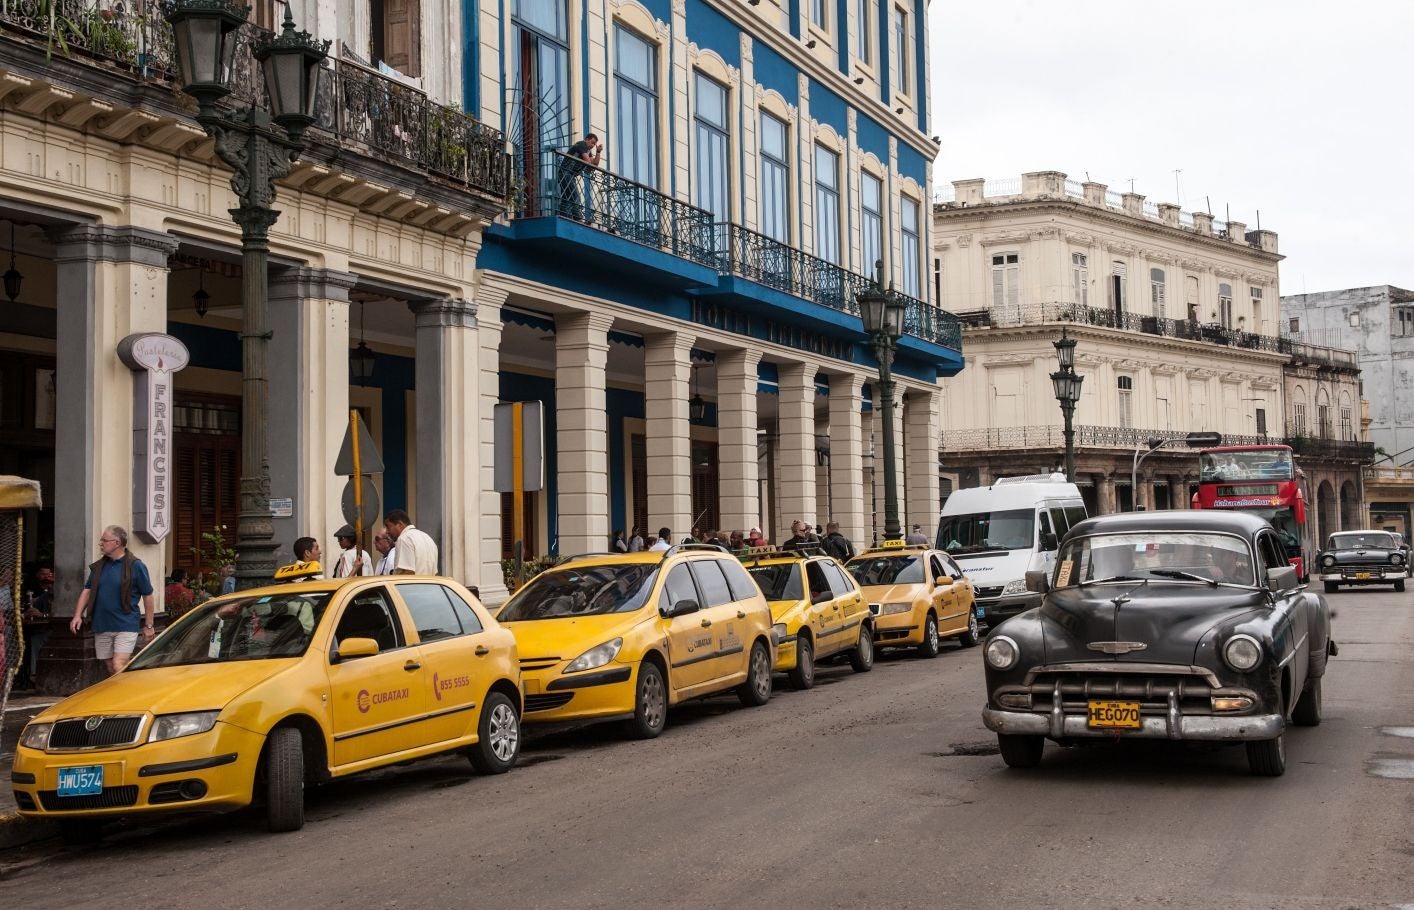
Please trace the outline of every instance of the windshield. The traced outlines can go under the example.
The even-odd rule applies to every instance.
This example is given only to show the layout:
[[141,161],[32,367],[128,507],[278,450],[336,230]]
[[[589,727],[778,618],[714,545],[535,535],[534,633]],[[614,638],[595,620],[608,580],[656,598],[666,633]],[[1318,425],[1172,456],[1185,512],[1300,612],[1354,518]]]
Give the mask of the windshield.
[[799,563],[790,562],[751,566],[748,571],[768,601],[778,601],[799,600],[804,598]]
[[955,556],[987,551],[1031,549],[1034,543],[1035,510],[1020,509],[946,516],[942,519],[938,536],[938,547]]
[[1200,482],[1247,480],[1291,480],[1293,476],[1291,451],[1284,449],[1267,449],[1263,450],[1216,452],[1203,453],[1200,457]]
[[1358,533],[1341,533],[1330,535],[1330,549],[1383,548],[1388,549],[1395,549],[1396,545],[1392,535],[1386,532],[1362,532]]
[[218,601],[198,607],[159,636],[128,665],[128,669],[138,670],[159,667],[235,661],[297,657],[303,655],[325,610],[330,594],[325,592],[298,594],[281,594]]
[[584,568],[566,568],[547,570],[539,575],[513,597],[497,617],[502,622],[510,622],[634,612],[642,607],[650,594],[658,568],[658,564],[633,563],[601,565]]
[[1243,539],[1230,535],[1190,532],[1158,532],[1150,531],[1121,534],[1096,534],[1068,541],[1059,553],[1054,586],[1059,588],[1108,579],[1158,581],[1213,581],[1252,586],[1255,582],[1250,549]]
[[846,567],[861,587],[900,584],[915,584],[924,582],[924,559],[918,555],[874,557],[862,558],[849,562]]

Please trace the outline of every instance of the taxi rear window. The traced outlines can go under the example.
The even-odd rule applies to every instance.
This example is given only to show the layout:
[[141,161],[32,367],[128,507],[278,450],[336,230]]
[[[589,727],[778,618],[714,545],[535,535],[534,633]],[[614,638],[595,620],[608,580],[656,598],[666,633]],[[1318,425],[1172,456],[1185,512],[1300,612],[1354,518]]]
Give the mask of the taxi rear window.
[[748,571],[768,601],[801,600],[804,596],[798,562],[786,562],[753,566]]

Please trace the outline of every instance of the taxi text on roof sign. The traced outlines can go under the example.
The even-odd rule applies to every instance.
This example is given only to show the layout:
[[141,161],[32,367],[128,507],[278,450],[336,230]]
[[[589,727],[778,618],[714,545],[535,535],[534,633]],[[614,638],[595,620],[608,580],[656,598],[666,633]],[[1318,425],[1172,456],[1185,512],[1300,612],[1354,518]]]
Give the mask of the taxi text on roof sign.
[[296,562],[279,567],[274,574],[274,581],[292,581],[310,578],[321,574],[323,570],[319,562],[315,561],[308,562]]

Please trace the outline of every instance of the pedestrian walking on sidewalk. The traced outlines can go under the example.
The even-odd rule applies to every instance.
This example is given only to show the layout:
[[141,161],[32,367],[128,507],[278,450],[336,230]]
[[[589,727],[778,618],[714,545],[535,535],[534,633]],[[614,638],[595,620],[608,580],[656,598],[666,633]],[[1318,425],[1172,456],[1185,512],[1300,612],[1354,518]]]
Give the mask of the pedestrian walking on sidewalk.
[[126,530],[118,526],[107,526],[101,533],[98,544],[103,557],[90,565],[88,578],[78,598],[70,627],[71,633],[78,634],[91,608],[96,657],[103,661],[111,674],[122,670],[136,649],[140,636],[144,642],[153,637],[155,605],[154,590],[146,565],[127,549],[128,537]]
[[826,534],[821,543],[826,553],[842,563],[846,562],[855,555],[855,551],[850,541],[840,533],[838,522],[831,521],[826,524]]

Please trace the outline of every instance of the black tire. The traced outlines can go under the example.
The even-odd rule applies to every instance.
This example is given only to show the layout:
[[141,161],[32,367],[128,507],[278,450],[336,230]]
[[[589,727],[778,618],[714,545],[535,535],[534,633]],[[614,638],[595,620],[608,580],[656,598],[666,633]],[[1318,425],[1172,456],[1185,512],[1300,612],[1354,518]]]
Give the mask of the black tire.
[[1403,593],[1406,589],[1406,583],[1404,579],[1401,579],[1394,582],[1394,591],[1397,593]]
[[516,764],[520,752],[521,740],[520,718],[516,706],[510,698],[501,692],[491,692],[483,703],[478,724],[478,742],[469,749],[468,757],[474,769],[481,774],[499,774],[507,772]]
[[1044,750],[1044,737],[1039,735],[998,734],[997,736],[1000,753],[1006,765],[1011,768],[1033,768],[1039,764]]
[[1330,594],[1336,593],[1338,589],[1338,583],[1331,581],[1324,581],[1324,587],[1325,593]]
[[99,842],[102,836],[102,822],[96,819],[82,818],[59,819],[59,830],[63,844],[67,847],[80,847],[91,846]]
[[979,625],[976,616],[975,610],[969,611],[969,617],[967,629],[962,635],[958,636],[957,641],[962,648],[970,648],[975,646],[979,643],[981,636]]
[[636,687],[634,715],[628,723],[628,732],[636,739],[651,739],[661,734],[666,724],[668,708],[668,690],[661,670],[655,663],[645,660],[640,662]]
[[802,634],[797,637],[797,662],[795,667],[790,670],[788,676],[791,686],[798,690],[807,690],[813,687],[815,678],[814,656],[813,647],[808,636]]
[[1251,774],[1255,776],[1277,777],[1283,775],[1286,769],[1286,760],[1283,735],[1279,735],[1272,740],[1250,741],[1245,744]]
[[1295,705],[1292,716],[1293,723],[1302,726],[1318,726],[1322,719],[1322,679],[1318,677],[1309,681],[1306,688]]
[[936,617],[930,612],[925,619],[924,630],[924,640],[915,650],[919,657],[929,659],[936,658],[940,652],[940,642]]
[[752,646],[748,668],[747,678],[735,689],[742,704],[747,707],[758,707],[767,703],[771,697],[772,677],[772,661],[769,651],[762,642],[758,641]]
[[849,658],[852,669],[858,673],[868,672],[873,668],[875,655],[871,628],[861,623],[860,634],[855,648],[850,651]]
[[305,822],[304,787],[305,776],[302,737],[300,731],[293,727],[282,727],[271,731],[266,741],[264,761],[267,829],[272,832],[290,832],[300,830]]

